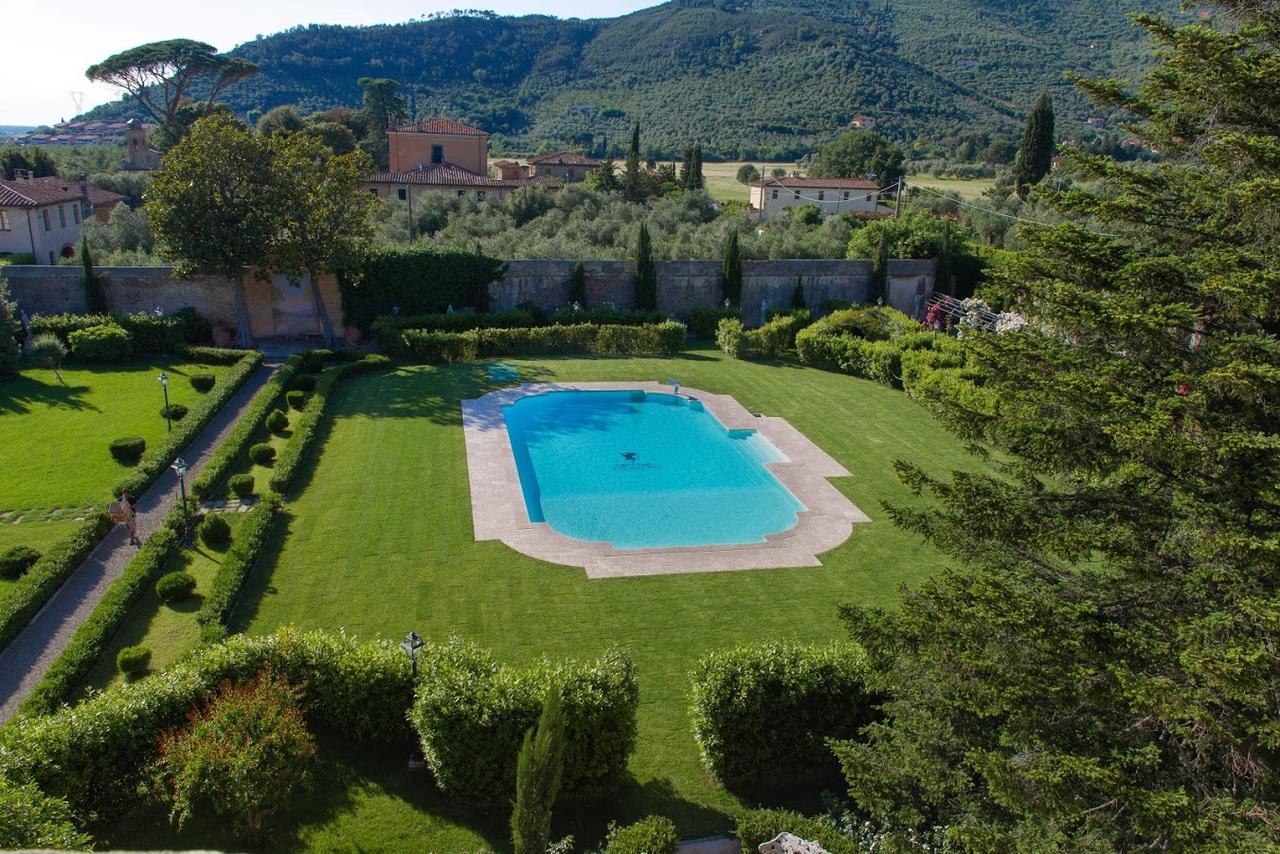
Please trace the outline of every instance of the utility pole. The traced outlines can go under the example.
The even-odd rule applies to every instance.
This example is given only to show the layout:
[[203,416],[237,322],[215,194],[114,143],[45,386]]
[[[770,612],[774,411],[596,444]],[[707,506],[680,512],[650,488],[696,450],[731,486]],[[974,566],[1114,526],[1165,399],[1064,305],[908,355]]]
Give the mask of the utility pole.
[[901,176],[900,176],[897,183],[895,209],[895,219],[900,219],[902,207],[902,198],[903,180]]

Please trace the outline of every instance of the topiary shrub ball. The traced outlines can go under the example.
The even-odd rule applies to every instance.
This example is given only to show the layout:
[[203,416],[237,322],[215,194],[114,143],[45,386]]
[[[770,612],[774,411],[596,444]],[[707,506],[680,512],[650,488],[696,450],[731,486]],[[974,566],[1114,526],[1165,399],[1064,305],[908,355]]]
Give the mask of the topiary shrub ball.
[[254,463],[259,465],[268,466],[272,464],[276,455],[276,450],[270,445],[266,443],[259,443],[252,446],[249,450],[249,457]]
[[231,477],[228,481],[228,485],[231,492],[239,498],[245,498],[251,496],[254,492],[255,480],[253,476],[248,474],[239,474]]
[[307,392],[315,390],[316,384],[316,377],[311,374],[300,374],[295,376],[290,384],[291,389]]
[[188,413],[188,407],[179,403],[173,403],[166,407],[162,407],[160,413],[162,417],[168,418],[174,421],[181,421]]
[[221,547],[230,542],[231,532],[229,524],[222,515],[215,513],[209,513],[204,518],[199,527],[199,533],[202,540],[211,547]]
[[202,393],[206,393],[212,389],[216,383],[216,379],[214,375],[209,373],[194,374],[190,378],[190,383],[194,389]]
[[0,554],[0,577],[8,579],[15,579],[24,573],[40,559],[41,553],[32,547],[24,545],[15,545]]
[[187,598],[196,588],[196,579],[191,574],[180,571],[166,573],[157,582],[155,588],[158,597],[164,602],[168,603],[178,601]]
[[109,447],[111,455],[119,462],[128,464],[135,463],[139,460],[145,451],[146,445],[145,439],[141,437],[126,437],[112,441]]
[[147,646],[129,646],[121,649],[117,655],[116,661],[119,671],[130,678],[136,678],[146,673],[148,669],[152,651]]
[[268,416],[265,423],[270,431],[277,434],[283,433],[288,427],[288,418],[285,412],[280,409],[274,409]]
[[305,405],[305,392],[298,390],[291,390],[286,393],[286,399],[289,406],[296,410],[302,410]]

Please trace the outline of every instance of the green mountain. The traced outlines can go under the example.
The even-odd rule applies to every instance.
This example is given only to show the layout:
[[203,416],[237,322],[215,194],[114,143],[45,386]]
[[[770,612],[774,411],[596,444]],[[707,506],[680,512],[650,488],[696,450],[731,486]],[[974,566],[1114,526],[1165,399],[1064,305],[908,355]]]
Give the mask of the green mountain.
[[[394,25],[363,27],[316,25],[296,28],[241,45],[232,52],[256,62],[264,73],[228,92],[230,106],[248,116],[288,103],[309,110],[360,103],[356,80],[367,75],[401,80],[417,116],[443,113],[491,130],[495,149],[524,150],[586,144],[622,149],[631,121],[640,120],[650,155],[671,157],[693,140],[702,141],[708,156],[749,159],[794,157],[803,154],[862,114],[875,117],[878,131],[901,141],[936,140],[967,130],[1014,134],[1039,91],[1054,94],[1061,131],[1071,135],[1094,113],[1064,78],[1066,74],[1138,76],[1151,50],[1126,15],[1141,9],[1179,14],[1176,0],[686,0],[677,0],[617,18],[591,20],[467,13]],[[119,103],[95,110],[96,115],[118,114],[128,108]]]

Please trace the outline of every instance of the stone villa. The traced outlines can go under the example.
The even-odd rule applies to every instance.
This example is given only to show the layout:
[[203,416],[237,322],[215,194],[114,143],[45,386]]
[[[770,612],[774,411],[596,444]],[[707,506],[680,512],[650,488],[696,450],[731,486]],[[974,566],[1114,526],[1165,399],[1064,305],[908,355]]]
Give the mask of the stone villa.
[[105,223],[112,208],[124,200],[123,196],[91,185],[83,180],[70,180],[57,177],[32,177],[28,171],[20,170],[13,180],[0,180],[0,257],[30,253],[38,264],[57,265],[58,259],[72,256],[85,217],[96,216]]
[[816,205],[823,216],[841,213],[850,213],[865,217],[878,217],[891,213],[891,209],[879,204],[880,188],[876,181],[859,178],[825,178],[790,176],[775,178],[762,178],[751,185],[749,213],[762,220],[779,215],[788,208],[804,205]]

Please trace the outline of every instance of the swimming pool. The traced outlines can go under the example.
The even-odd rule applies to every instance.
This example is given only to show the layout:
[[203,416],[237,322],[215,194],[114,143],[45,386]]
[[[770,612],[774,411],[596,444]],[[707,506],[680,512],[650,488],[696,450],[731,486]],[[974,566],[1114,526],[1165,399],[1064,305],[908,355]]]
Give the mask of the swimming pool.
[[611,543],[617,550],[758,543],[795,526],[804,505],[766,469],[766,463],[786,461],[771,443],[754,430],[727,430],[700,402],[680,396],[636,390],[614,391],[565,390],[527,396],[501,408],[529,518],[573,539]]

